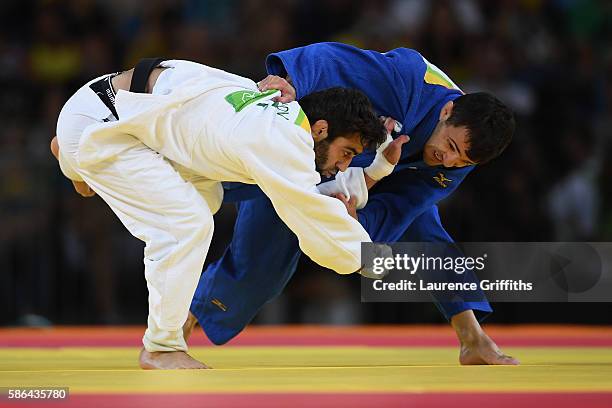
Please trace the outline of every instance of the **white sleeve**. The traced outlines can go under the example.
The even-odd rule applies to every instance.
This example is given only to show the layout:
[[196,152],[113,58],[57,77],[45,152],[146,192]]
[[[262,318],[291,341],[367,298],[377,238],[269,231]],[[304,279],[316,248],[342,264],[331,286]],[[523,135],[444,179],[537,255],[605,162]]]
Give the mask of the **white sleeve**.
[[75,171],[68,161],[67,161],[62,153],[61,149],[60,149],[58,161],[61,170],[64,175],[71,180],[76,181],[83,181],[82,177]]
[[278,215],[297,236],[301,250],[315,262],[341,274],[353,273],[361,269],[361,242],[371,242],[370,238],[359,222],[349,215],[343,203],[336,199],[320,194],[316,186],[320,181],[320,177],[315,168],[312,140],[308,142],[305,131],[304,135],[288,134],[267,136],[273,140],[269,143],[249,143],[240,155],[246,170],[263,191],[271,200]]
[[368,198],[368,190],[365,180],[364,169],[359,167],[350,167],[344,172],[338,172],[334,180],[329,181],[318,185],[317,187],[321,194],[328,195],[328,196],[335,193],[342,193],[349,198],[355,196],[357,209],[362,209],[367,204]]

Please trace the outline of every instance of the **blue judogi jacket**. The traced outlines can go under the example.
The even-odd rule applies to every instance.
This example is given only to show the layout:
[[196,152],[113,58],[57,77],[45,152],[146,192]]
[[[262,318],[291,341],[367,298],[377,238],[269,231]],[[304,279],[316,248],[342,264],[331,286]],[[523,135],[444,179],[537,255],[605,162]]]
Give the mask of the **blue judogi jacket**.
[[[368,96],[378,114],[394,118],[404,124],[401,133],[409,135],[411,140],[403,145],[401,158],[393,173],[383,179],[370,191],[367,206],[358,212],[359,220],[375,242],[398,242],[408,230],[407,240],[453,242],[441,225],[435,205],[454,191],[473,167],[455,168],[429,167],[422,160],[423,149],[438,122],[442,107],[462,94],[448,77],[414,50],[399,48],[386,53],[364,50],[338,43],[320,43],[268,55],[266,63],[269,73],[281,76],[290,75],[298,98],[319,90],[339,86],[359,89]],[[264,304],[279,293],[294,273],[299,257],[298,244],[264,200],[253,200],[240,206],[237,227],[240,231],[222,258],[203,273],[191,308],[210,339],[217,344],[223,344],[238,334]],[[464,301],[461,293],[451,293],[456,296],[434,297],[436,304],[447,319],[463,311],[473,309],[481,319],[492,310],[484,295],[478,301]],[[257,186],[224,182],[224,202],[247,201],[264,195]],[[351,166],[366,167],[372,162],[376,152],[364,152],[353,159]],[[268,251],[256,240],[263,227],[268,238],[264,243],[277,242],[272,251]],[[478,280],[474,275],[450,273],[449,280]],[[233,307],[221,310],[211,301],[232,300]],[[425,214],[425,222],[413,221]],[[456,254],[450,245],[451,254]]]
[[[375,194],[371,194],[367,206],[358,212],[359,221],[370,234],[373,241],[386,242],[396,242],[416,217],[454,191],[474,166],[459,168],[430,167],[422,161],[422,151],[438,122],[441,109],[446,103],[459,97],[462,93],[445,74],[428,62],[414,49],[400,48],[384,53],[360,49],[349,45],[337,43],[318,43],[271,54],[266,59],[267,70],[271,74],[285,77],[289,75],[296,90],[298,99],[313,92],[337,86],[359,89],[367,95],[379,115],[392,117],[404,124],[400,133],[410,135],[410,141],[403,145],[401,158],[393,173],[377,184]],[[351,166],[366,167],[373,161],[376,152],[363,152],[352,160]]]

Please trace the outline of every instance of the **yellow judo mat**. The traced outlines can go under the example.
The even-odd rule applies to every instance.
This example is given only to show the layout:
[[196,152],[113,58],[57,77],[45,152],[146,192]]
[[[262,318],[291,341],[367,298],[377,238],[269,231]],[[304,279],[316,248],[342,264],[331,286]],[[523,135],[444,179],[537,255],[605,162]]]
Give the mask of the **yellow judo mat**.
[[[575,345],[581,339],[568,327],[565,338],[562,331],[545,346],[546,336],[535,342],[538,346],[502,346],[505,352],[521,359],[521,366],[459,366],[457,346],[425,347],[419,344],[428,340],[407,336],[403,347],[395,332],[390,330],[390,336],[396,338],[391,344],[355,345],[355,337],[347,336],[349,345],[336,344],[342,340],[324,341],[317,345],[264,345],[265,341],[256,341],[251,344],[221,347],[200,345],[190,348],[190,354],[214,368],[210,370],[143,371],[137,365],[139,348],[122,346],[115,340],[110,348],[93,345],[63,347],[50,341],[51,346],[35,346],[21,347],[14,342],[0,349],[0,388],[41,388],[68,387],[70,396],[67,400],[52,402],[58,406],[138,406],[156,407],[171,404],[178,406],[229,406],[381,406],[437,406],[452,401],[454,406],[467,406],[479,401],[489,403],[493,406],[516,406],[521,403],[554,404],[558,406],[612,406],[612,344],[608,345],[607,331],[585,345]],[[445,338],[452,339],[447,330],[441,328]],[[9,405],[13,403],[5,397],[0,404]],[[513,336],[503,335],[499,338],[508,340]],[[565,347],[562,338],[571,339]]]

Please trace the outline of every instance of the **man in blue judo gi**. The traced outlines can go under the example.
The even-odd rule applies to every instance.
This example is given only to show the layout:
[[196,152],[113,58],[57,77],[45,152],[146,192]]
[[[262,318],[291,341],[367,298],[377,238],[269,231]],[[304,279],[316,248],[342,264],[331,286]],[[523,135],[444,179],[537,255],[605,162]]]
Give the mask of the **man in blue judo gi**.
[[[487,93],[464,94],[445,74],[413,49],[400,48],[384,53],[360,49],[340,43],[318,43],[269,55],[266,62],[269,76],[259,84],[260,90],[281,89],[283,103],[329,87],[338,86],[360,89],[368,96],[378,114],[399,120],[401,133],[410,135],[410,142],[403,145],[401,158],[393,173],[381,180],[370,193],[367,205],[358,212],[358,219],[374,241],[388,242],[403,241],[453,242],[442,226],[438,212],[437,203],[452,193],[475,166],[487,162],[501,153],[511,140],[515,125],[513,114],[503,103]],[[238,213],[233,240],[221,259],[208,267],[203,273],[191,306],[191,314],[183,329],[187,338],[197,320],[209,338],[216,344],[223,344],[238,334],[253,318],[264,304],[277,296],[283,289],[295,271],[300,255],[297,239],[276,214],[269,200],[249,187],[227,186],[226,201],[237,201]],[[436,305],[453,326],[461,343],[460,364],[518,364],[518,360],[503,354],[482,329],[474,312],[481,318],[493,311],[483,294],[481,301],[437,301]],[[353,159],[351,166],[366,167],[373,161],[374,152],[362,154]]]

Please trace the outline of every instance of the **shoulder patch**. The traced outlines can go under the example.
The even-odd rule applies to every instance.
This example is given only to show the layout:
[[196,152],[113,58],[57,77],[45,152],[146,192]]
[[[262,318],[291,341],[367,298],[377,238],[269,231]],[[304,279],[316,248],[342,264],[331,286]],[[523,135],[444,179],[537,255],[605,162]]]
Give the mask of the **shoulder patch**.
[[225,96],[225,100],[233,106],[236,112],[239,112],[247,106],[261,99],[269,96],[280,91],[272,89],[270,90],[263,92],[244,90],[233,92]]

